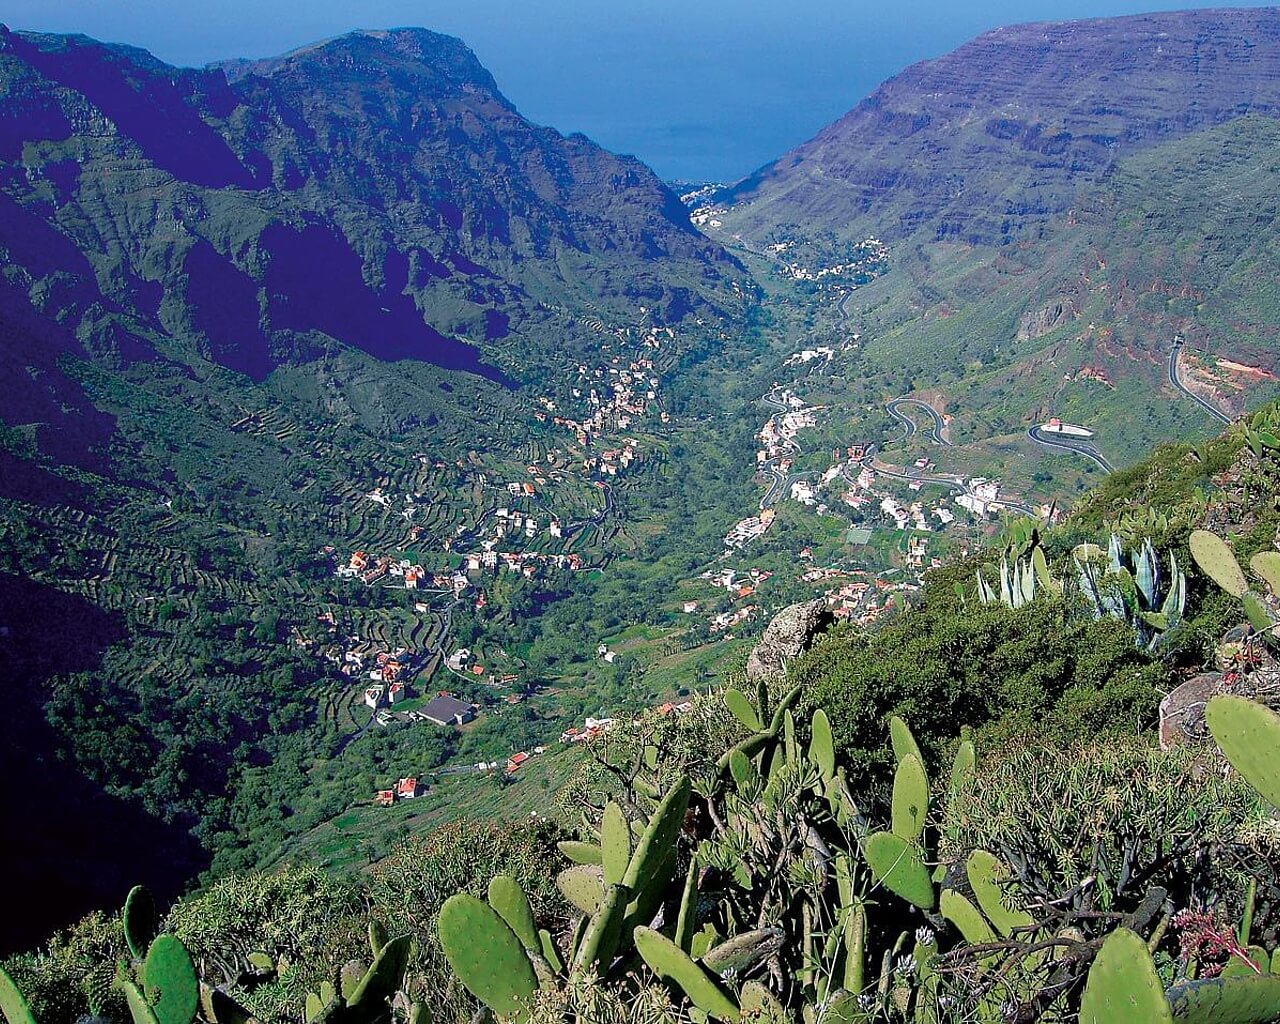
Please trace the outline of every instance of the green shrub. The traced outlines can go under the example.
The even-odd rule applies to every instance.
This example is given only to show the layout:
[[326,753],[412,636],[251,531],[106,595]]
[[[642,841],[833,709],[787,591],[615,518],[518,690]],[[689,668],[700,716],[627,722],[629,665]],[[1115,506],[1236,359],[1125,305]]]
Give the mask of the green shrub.
[[1167,672],[1161,663],[1136,650],[1126,625],[1112,620],[1092,621],[1073,614],[1065,603],[1040,600],[1015,611],[1000,604],[939,609],[927,602],[872,633],[842,629],[817,646],[794,668],[793,679],[806,685],[806,704],[828,710],[838,747],[848,761],[851,778],[865,778],[888,763],[882,722],[892,712],[910,721],[919,741],[935,758],[965,724],[977,728],[984,746],[994,746],[1025,735],[1060,744],[1099,737],[1132,735],[1153,722]]

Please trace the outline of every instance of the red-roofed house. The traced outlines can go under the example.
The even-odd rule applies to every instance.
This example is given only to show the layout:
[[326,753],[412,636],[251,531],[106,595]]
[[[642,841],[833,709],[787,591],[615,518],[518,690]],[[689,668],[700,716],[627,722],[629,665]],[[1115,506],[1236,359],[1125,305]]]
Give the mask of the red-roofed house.
[[506,771],[509,774],[515,773],[531,756],[526,752],[520,752],[513,755],[507,760]]
[[418,780],[415,778],[403,778],[398,781],[396,789],[396,795],[401,799],[415,799],[418,795]]

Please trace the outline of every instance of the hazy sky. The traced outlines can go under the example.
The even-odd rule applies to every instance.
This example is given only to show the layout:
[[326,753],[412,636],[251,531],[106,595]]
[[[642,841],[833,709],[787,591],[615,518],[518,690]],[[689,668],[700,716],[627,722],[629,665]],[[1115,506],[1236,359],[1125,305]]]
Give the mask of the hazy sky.
[[609,148],[638,155],[667,178],[734,180],[807,138],[908,63],[944,53],[984,29],[1011,22],[1115,15],[1161,8],[1134,0],[854,0],[452,0],[200,0],[5,0],[0,17],[10,28],[83,33],[102,39],[139,44],[170,63],[196,65],[223,58],[268,56],[355,28],[422,26],[462,37],[495,76],[502,90],[527,117],[565,131],[581,131]]

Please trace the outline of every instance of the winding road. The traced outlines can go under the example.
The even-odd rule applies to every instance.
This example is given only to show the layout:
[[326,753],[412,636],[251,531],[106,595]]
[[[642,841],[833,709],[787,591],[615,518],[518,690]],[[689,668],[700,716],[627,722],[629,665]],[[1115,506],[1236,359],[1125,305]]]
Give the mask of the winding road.
[[1191,391],[1182,383],[1178,365],[1179,357],[1185,341],[1180,337],[1175,337],[1170,354],[1168,369],[1168,378],[1171,385],[1179,392],[1193,401],[1211,416],[1224,424],[1228,424],[1232,422],[1231,418],[1202,398]]
[[907,440],[917,432],[918,428],[913,419],[899,410],[905,406],[914,406],[927,412],[934,424],[924,432],[927,439],[932,443],[942,446],[951,446],[952,442],[944,437],[945,421],[941,414],[930,404],[921,399],[908,397],[900,397],[885,404],[886,410],[905,430],[902,440]]
[[1091,461],[1108,473],[1113,472],[1113,468],[1106,458],[1092,445],[1081,439],[1073,439],[1066,435],[1046,435],[1040,426],[1033,426],[1027,432],[1027,436],[1031,441],[1046,447],[1059,449],[1079,455]]

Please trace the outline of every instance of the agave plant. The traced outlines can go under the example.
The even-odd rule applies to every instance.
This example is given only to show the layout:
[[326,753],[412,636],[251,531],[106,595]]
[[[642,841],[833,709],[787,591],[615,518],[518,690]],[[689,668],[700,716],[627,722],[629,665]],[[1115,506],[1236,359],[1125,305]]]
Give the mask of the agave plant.
[[1149,539],[1144,539],[1140,547],[1125,555],[1120,537],[1113,533],[1106,553],[1095,545],[1081,545],[1072,556],[1079,571],[1079,586],[1096,618],[1110,617],[1129,623],[1134,631],[1136,644],[1143,649],[1155,649],[1183,616],[1186,600],[1186,580],[1174,554],[1170,552],[1167,586],[1161,572],[1160,561]]
[[1002,557],[999,568],[1000,590],[998,595],[984,577],[981,570],[977,570],[977,586],[979,601],[984,604],[991,604],[999,601],[1014,609],[1022,608],[1032,602],[1041,588],[1055,597],[1062,593],[1062,584],[1051,576],[1044,550],[1035,544],[1028,558],[1015,560],[1011,565],[1008,556]]

